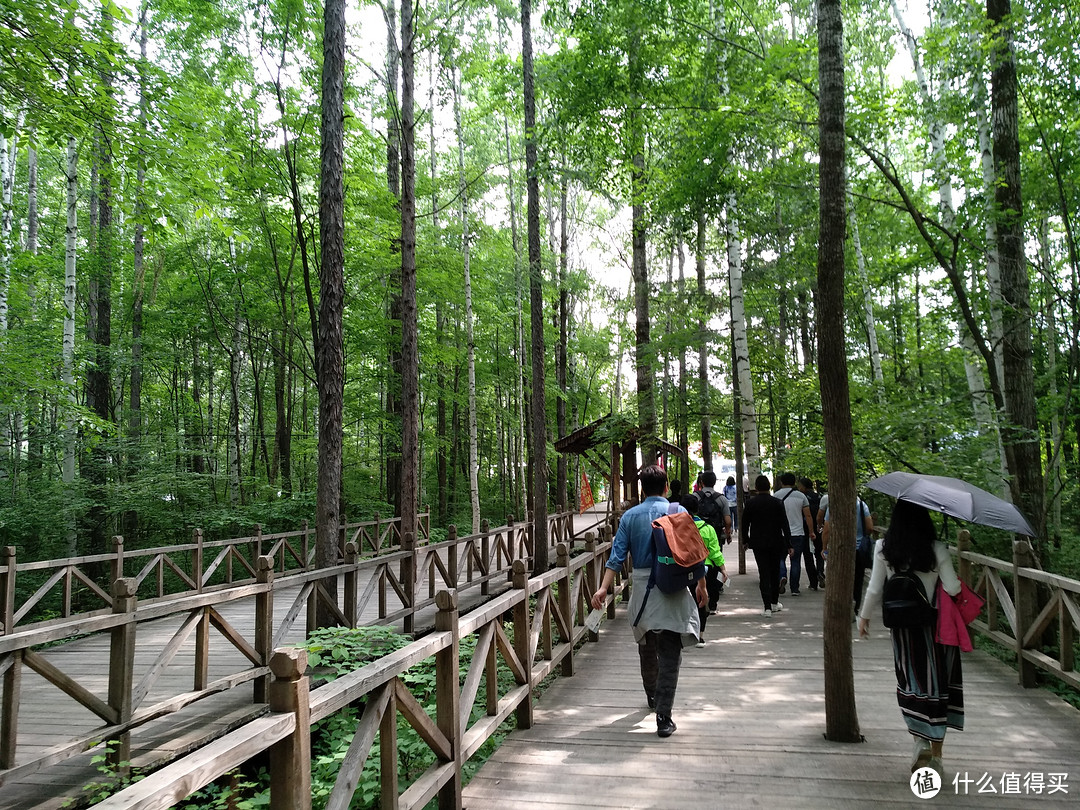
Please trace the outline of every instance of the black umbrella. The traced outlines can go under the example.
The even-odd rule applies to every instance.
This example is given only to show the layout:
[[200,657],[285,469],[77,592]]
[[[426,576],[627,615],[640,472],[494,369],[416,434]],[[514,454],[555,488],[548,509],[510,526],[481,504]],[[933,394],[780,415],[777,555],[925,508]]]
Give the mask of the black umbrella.
[[869,488],[969,522],[1002,529],[1016,533],[1033,537],[1036,533],[1024,516],[1014,505],[970,483],[955,478],[896,471],[886,474],[867,483]]

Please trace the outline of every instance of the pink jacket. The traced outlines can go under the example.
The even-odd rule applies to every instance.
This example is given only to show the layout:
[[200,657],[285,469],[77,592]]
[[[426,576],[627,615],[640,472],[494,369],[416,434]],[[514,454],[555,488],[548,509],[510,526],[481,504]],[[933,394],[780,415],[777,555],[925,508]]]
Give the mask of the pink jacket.
[[935,640],[939,643],[949,646],[957,646],[964,652],[972,651],[973,647],[967,627],[979,614],[985,601],[961,581],[961,591],[955,596],[948,595],[939,580],[937,598],[938,616]]

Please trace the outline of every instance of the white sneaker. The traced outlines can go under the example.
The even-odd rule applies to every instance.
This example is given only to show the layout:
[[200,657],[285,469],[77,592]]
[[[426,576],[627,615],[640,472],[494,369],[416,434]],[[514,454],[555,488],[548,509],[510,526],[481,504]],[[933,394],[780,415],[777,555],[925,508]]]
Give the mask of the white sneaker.
[[772,617],[773,613],[773,611],[769,608],[764,608],[763,611],[763,615],[766,617]]
[[773,613],[777,613],[783,611],[783,606],[781,602],[773,604],[771,609]]

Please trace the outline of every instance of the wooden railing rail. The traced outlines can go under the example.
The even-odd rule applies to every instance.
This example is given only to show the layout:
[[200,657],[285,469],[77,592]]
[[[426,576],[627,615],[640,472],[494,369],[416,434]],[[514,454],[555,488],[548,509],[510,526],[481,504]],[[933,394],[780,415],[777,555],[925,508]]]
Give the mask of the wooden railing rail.
[[[970,532],[962,529],[958,535],[956,553],[960,578],[986,600],[983,615],[972,623],[973,629],[1016,654],[1019,683],[1026,687],[1037,686],[1037,671],[1041,669],[1076,688],[1080,688],[1080,679],[1075,668],[1075,644],[1080,623],[1080,581],[1042,571],[1028,541],[1014,542],[1012,563],[972,552]],[[1055,621],[1057,625],[1057,658],[1041,651],[1043,636]]]
[[[305,652],[279,649],[272,657],[271,714],[250,723],[162,769],[98,805],[105,810],[167,808],[251,758],[269,750],[272,810],[306,810],[311,807],[309,725],[361,700],[365,708],[327,804],[328,810],[347,809],[375,738],[379,737],[381,806],[418,809],[436,797],[441,808],[461,808],[461,766],[513,715],[519,728],[528,728],[533,722],[533,691],[557,666],[564,675],[572,675],[574,648],[584,638],[598,639],[583,626],[589,595],[596,586],[611,543],[587,538],[585,552],[571,559],[568,543],[558,543],[556,568],[530,579],[523,559],[513,561],[513,589],[462,616],[456,589],[440,589],[435,596],[437,609],[434,632],[311,693],[308,689]],[[399,713],[417,730],[434,755],[435,763],[404,790],[399,789],[396,750],[397,717]],[[400,677],[410,667],[432,657],[436,665],[436,717],[429,717]],[[476,648],[463,679],[459,670],[459,640],[475,634]],[[500,695],[496,670],[500,662],[512,672],[514,684]],[[484,713],[470,725],[473,706],[482,682],[486,683]],[[614,609],[614,594],[609,597],[609,611]],[[512,614],[509,631],[503,619]]]
[[[446,541],[418,547],[407,534],[400,549],[364,559],[351,540],[338,566],[279,574],[275,558],[265,553],[243,568],[254,576],[233,584],[208,585],[206,576],[184,593],[138,598],[138,585],[163,564],[158,554],[149,558],[135,577],[117,577],[106,608],[12,628],[0,637],[0,677],[4,683],[0,708],[0,785],[87,750],[102,739],[120,739],[114,758],[123,762],[130,730],[219,692],[252,682],[254,703],[264,703],[268,692],[270,651],[281,645],[303,615],[307,633],[316,627],[316,607],[323,603],[343,626],[402,623],[406,632],[415,632],[418,614],[435,604],[435,596],[422,597],[423,579],[429,579],[428,588],[489,596],[493,582],[500,588],[509,587],[513,563],[526,561],[525,524],[515,524],[459,538],[453,526]],[[23,667],[29,667],[105,723],[68,738],[41,757],[17,758]],[[36,651],[40,646],[81,635],[111,633],[109,669],[95,677],[73,678]],[[198,531],[188,549],[196,563],[208,549],[215,562],[192,570],[211,570],[241,545],[293,554],[283,543],[303,534],[263,536],[258,531],[251,538],[237,538],[238,543],[201,543]],[[136,676],[133,656],[140,623],[178,616],[178,626],[147,669],[144,663]],[[193,641],[195,649],[190,691],[178,694],[155,689],[162,674],[182,660],[177,654]],[[225,604],[252,597],[254,635],[247,637],[221,614]],[[230,654],[239,653],[240,664],[215,664],[216,677],[211,681],[211,632],[227,640]],[[274,616],[275,592],[294,595],[283,614]],[[4,589],[2,603],[11,611],[8,580],[0,577]],[[55,574],[66,575],[70,567],[56,569]],[[113,571],[122,572],[119,554]]]
[[[0,547],[0,634],[7,634],[38,616],[50,598],[48,611],[64,619],[112,607],[112,598],[106,587],[99,584],[93,569],[108,571],[108,582],[130,575],[136,584],[138,596],[143,599],[204,590],[214,586],[250,583],[256,580],[256,562],[261,555],[273,556],[283,574],[309,569],[312,562],[311,530],[306,523],[298,530],[264,535],[258,525],[250,536],[207,541],[201,528],[193,531],[190,542],[146,549],[125,549],[124,537],[113,537],[114,552],[54,560],[17,562],[15,547]],[[378,519],[344,525],[343,535],[359,536],[378,525],[385,538],[399,538],[400,518]],[[424,539],[430,537],[430,515],[422,512],[418,521]],[[371,553],[384,554],[397,549],[386,541]],[[366,551],[358,545],[362,557]]]

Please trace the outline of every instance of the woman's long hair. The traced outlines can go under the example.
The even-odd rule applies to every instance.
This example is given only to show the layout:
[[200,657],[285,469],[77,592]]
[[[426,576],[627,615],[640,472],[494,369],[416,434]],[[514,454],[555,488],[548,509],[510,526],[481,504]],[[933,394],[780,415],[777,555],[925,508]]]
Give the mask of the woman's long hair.
[[894,570],[932,571],[936,566],[936,555],[934,549],[936,534],[934,524],[926,507],[903,500],[898,500],[892,511],[889,528],[884,539],[882,552],[885,559]]

